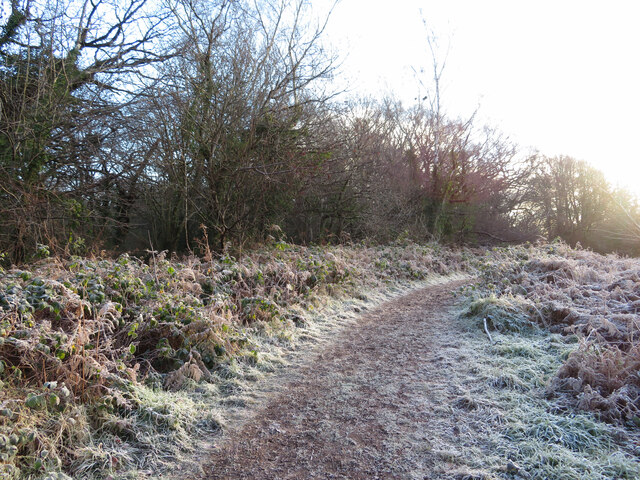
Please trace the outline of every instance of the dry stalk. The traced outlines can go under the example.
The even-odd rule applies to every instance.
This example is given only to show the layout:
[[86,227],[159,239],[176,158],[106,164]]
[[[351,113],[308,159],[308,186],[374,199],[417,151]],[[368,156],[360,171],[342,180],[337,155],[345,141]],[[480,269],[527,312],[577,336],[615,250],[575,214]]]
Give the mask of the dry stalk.
[[492,345],[494,344],[494,342],[490,333],[488,329],[486,316],[484,319],[483,317],[484,329]]

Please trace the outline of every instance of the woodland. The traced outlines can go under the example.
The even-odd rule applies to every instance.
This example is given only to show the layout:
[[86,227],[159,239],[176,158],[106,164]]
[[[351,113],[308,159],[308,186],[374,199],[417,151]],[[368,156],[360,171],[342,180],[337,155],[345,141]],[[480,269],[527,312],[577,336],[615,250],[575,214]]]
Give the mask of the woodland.
[[39,247],[65,254],[160,251],[203,253],[204,239],[216,254],[277,238],[272,229],[300,244],[369,240],[385,242],[404,234],[419,241],[440,240],[462,243],[513,242],[555,237],[603,252],[637,253],[639,211],[636,198],[627,191],[611,188],[601,172],[582,161],[566,156],[549,158],[540,153],[524,151],[494,128],[476,123],[475,119],[447,117],[437,86],[443,71],[434,59],[435,91],[413,105],[403,105],[390,95],[382,99],[363,98],[334,89],[340,70],[340,57],[322,36],[326,20],[312,17],[308,2],[287,0],[206,2],[183,0],[121,2],[116,0],[38,1],[13,2],[3,10],[0,49],[0,247],[6,262],[21,263],[37,257]]
[[467,420],[474,455],[429,450],[444,479],[640,479],[640,234],[640,207],[633,193],[610,186],[602,172],[572,156],[551,157],[519,147],[496,128],[448,115],[438,92],[444,69],[434,56],[430,93],[408,106],[393,97],[365,98],[338,89],[341,56],[323,35],[330,17],[318,19],[306,0],[11,0],[0,13],[0,477],[19,480],[182,478],[203,462],[205,446],[225,432],[232,412],[252,406],[259,385],[284,372],[293,353],[306,352],[342,329],[357,328],[361,316],[392,298],[447,280],[463,286],[452,292],[460,312],[440,311],[445,331],[474,353],[451,368],[466,376],[443,407]]

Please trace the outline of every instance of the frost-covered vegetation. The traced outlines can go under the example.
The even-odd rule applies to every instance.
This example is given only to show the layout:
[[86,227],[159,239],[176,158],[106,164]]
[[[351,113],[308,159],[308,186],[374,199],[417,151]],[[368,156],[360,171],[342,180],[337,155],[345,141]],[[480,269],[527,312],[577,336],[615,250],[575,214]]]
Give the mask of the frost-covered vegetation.
[[548,396],[557,396],[568,405],[595,412],[606,421],[629,425],[640,425],[640,290],[640,260],[612,255],[603,256],[583,249],[572,249],[560,241],[543,247],[524,246],[494,249],[486,254],[479,267],[482,280],[469,312],[480,318],[486,318],[490,327],[502,331],[522,331],[540,327],[552,332],[575,335],[580,344],[568,357],[547,387]]
[[[545,392],[565,360],[580,346],[575,336],[553,333],[538,327],[491,330],[494,343],[478,338],[482,331],[478,328],[477,317],[465,316],[462,321],[472,320],[471,328],[477,335],[462,342],[461,347],[474,352],[460,383],[467,392],[456,399],[453,406],[460,417],[461,429],[470,428],[482,438],[473,441],[469,451],[459,453],[450,459],[449,471],[457,472],[457,476],[443,476],[442,478],[561,480],[580,480],[635,479],[640,476],[639,450],[640,430],[604,422],[595,412],[581,411],[569,407],[560,399],[548,396]],[[491,313],[499,314],[496,307]]]
[[[640,421],[639,349],[640,261],[571,248],[562,243],[500,247],[489,250],[453,249],[436,244],[420,245],[404,241],[388,246],[355,245],[304,247],[280,241],[240,256],[167,258],[165,253],[151,252],[145,260],[124,254],[116,258],[46,257],[29,266],[2,270],[0,279],[0,466],[3,478],[103,478],[109,475],[134,478],[169,467],[194,448],[194,435],[219,431],[224,427],[223,409],[246,405],[251,384],[278,368],[305,337],[325,336],[346,317],[341,313],[399,285],[416,287],[429,277],[467,272],[479,278],[466,289],[470,302],[466,314],[474,326],[492,335],[484,365],[476,371],[494,394],[489,400],[471,396],[466,405],[474,411],[489,403],[487,422],[497,424],[501,437],[495,440],[498,456],[511,458],[535,478],[635,478],[638,466],[633,459]],[[325,309],[337,321],[320,328],[318,312]],[[500,461],[488,457],[474,466],[498,465]],[[629,448],[620,450],[620,439],[626,439]]]
[[470,254],[434,245],[422,246],[408,244],[383,247],[303,247],[279,242],[237,259],[227,255],[213,262],[194,257],[169,261],[162,252],[150,255],[147,262],[124,254],[116,259],[46,258],[28,268],[4,270],[0,277],[0,470],[3,478],[100,478],[116,472],[138,472],[174,461],[179,452],[192,448],[194,432],[219,430],[221,421],[212,398],[220,399],[219,404],[239,402],[244,380],[273,369],[283,351],[294,347],[295,332],[310,323],[310,314],[330,298],[367,298],[365,293],[468,269]]
[[613,255],[603,256],[583,249],[573,249],[561,242],[538,246],[526,245],[493,249],[478,258],[479,281],[466,290],[471,300],[464,316],[471,321],[477,331],[488,332],[486,351],[479,355],[475,369],[477,375],[485,380],[486,390],[468,401],[474,417],[482,416],[493,427],[487,430],[492,453],[478,458],[469,466],[496,473],[500,478],[567,479],[634,479],[640,477],[640,361],[639,348],[640,318],[638,314],[640,287],[640,261]]

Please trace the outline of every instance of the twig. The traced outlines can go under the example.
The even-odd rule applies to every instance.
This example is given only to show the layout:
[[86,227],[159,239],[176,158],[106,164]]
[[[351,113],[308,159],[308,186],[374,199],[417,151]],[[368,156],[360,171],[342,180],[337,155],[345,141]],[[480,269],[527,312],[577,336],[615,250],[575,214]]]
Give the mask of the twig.
[[540,310],[534,305],[532,305],[533,309],[537,312],[541,320],[542,324],[546,327],[548,327],[549,326],[546,321]]
[[151,240],[150,233],[148,230],[148,238],[151,249],[150,252],[152,255],[154,271],[154,277],[157,285],[159,282],[157,274],[157,264],[155,254],[156,253],[153,247],[152,241]]
[[473,230],[471,233],[484,235],[495,240],[505,243],[517,243],[517,240],[508,240],[497,236],[488,232],[477,230]]
[[491,344],[492,344],[493,346],[494,342],[488,329],[486,316],[483,320],[484,325],[484,329],[486,333],[489,338]]

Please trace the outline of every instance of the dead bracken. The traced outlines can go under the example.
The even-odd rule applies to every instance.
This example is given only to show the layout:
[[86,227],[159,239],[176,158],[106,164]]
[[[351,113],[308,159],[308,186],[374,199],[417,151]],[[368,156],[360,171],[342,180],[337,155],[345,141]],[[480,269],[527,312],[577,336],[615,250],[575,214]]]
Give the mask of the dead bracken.
[[[256,401],[255,384],[288,363],[287,357],[304,345],[321,344],[339,328],[350,328],[350,321],[386,299],[422,285],[431,277],[466,272],[480,277],[464,289],[459,299],[468,303],[466,315],[443,329],[470,328],[480,336],[467,339],[461,355],[455,349],[445,355],[433,353],[442,368],[462,368],[458,381],[475,389],[457,388],[454,398],[437,415],[455,414],[458,434],[472,427],[483,433],[474,446],[475,460],[463,459],[454,442],[433,453],[443,478],[470,475],[543,478],[634,478],[639,472],[633,444],[638,440],[638,318],[636,305],[640,298],[639,261],[572,249],[561,243],[480,250],[458,249],[404,242],[387,246],[342,246],[302,247],[280,241],[237,259],[227,255],[212,261],[198,258],[168,259],[157,251],[146,261],[125,255],[116,259],[48,258],[25,269],[3,270],[0,281],[0,472],[8,479],[145,478],[188,464],[195,447],[194,438],[214,438],[238,411],[251,410]],[[488,452],[485,439],[495,451]],[[510,461],[519,471],[507,468]]]
[[611,255],[603,256],[583,249],[575,250],[560,242],[538,247],[526,246],[493,249],[479,266],[482,276],[481,289],[475,293],[469,314],[489,318],[497,330],[521,331],[526,327],[541,327],[553,332],[576,335],[579,340],[578,348],[571,353],[546,389],[549,396],[560,396],[577,408],[596,412],[605,420],[622,424],[638,424],[640,418],[640,260]]
[[152,254],[147,262],[124,254],[116,259],[48,258],[27,268],[0,272],[0,471],[3,478],[40,478],[50,473],[82,478],[101,478],[116,472],[162,469],[183,452],[192,449],[189,433],[218,430],[222,423],[215,409],[201,407],[208,399],[221,397],[221,405],[246,402],[237,396],[247,388],[246,381],[260,376],[280,362],[279,355],[293,345],[295,333],[328,298],[366,298],[366,291],[387,289],[399,283],[412,284],[431,276],[465,269],[469,265],[463,252],[432,245],[421,246],[409,243],[386,247],[302,247],[280,242],[237,259],[227,255],[213,262],[194,257],[169,260],[161,253]]

